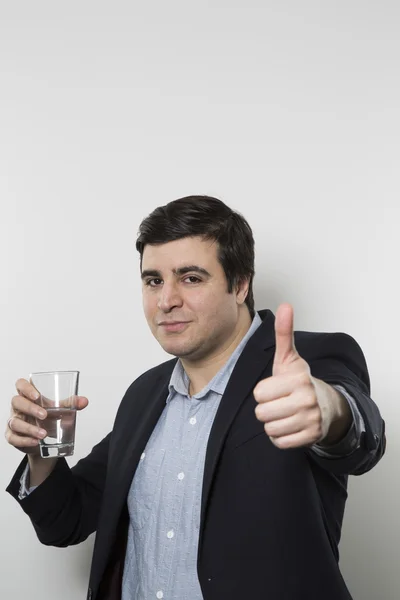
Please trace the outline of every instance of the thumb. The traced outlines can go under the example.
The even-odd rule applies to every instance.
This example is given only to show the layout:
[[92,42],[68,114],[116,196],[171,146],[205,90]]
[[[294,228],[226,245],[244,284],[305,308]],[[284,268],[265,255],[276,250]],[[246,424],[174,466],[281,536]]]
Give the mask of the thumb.
[[278,307],[275,320],[275,330],[276,346],[274,362],[274,367],[289,362],[298,357],[298,354],[294,342],[294,333],[293,329],[294,321],[294,315],[293,308],[290,304],[284,303]]
[[75,401],[75,405],[77,410],[80,410],[85,409],[89,402],[87,398],[82,396],[76,396]]

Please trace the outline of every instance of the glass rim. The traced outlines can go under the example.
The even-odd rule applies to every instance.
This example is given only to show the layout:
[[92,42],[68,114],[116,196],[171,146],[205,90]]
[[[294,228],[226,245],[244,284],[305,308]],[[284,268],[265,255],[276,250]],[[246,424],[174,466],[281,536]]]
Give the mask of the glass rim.
[[45,375],[64,374],[80,374],[80,371],[74,370],[65,370],[63,371],[47,371],[37,372],[33,372],[29,374],[29,377],[31,377],[35,375]]

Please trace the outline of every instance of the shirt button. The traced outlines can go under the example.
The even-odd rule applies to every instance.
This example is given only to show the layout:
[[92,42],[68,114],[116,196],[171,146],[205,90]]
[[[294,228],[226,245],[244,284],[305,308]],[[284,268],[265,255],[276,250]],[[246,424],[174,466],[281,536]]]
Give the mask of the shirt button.
[[140,460],[142,461],[145,457],[145,453],[144,451],[141,455]]
[[185,476],[186,475],[182,472],[181,471],[178,475],[178,479],[181,480],[183,480]]
[[174,536],[174,532],[175,531],[171,530],[167,533],[167,537],[170,539],[172,539]]
[[193,425],[197,423],[197,419],[194,417],[192,417],[189,422],[190,422],[191,425]]
[[162,599],[164,595],[162,591],[161,590],[156,593],[156,597],[159,599]]

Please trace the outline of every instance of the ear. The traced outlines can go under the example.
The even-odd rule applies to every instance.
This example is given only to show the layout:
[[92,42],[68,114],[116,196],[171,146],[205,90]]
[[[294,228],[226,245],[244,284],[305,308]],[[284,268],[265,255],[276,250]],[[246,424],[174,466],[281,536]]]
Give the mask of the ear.
[[250,285],[250,280],[247,278],[241,278],[236,285],[236,299],[238,304],[244,304],[245,301],[248,294],[249,289]]

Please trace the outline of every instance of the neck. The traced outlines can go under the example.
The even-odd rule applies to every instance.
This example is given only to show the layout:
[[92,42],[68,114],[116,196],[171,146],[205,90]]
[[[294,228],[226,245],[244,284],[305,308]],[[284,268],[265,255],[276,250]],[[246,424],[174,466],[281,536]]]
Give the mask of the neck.
[[230,357],[250,328],[252,321],[247,308],[240,316],[236,326],[230,337],[225,342],[218,350],[204,358],[194,363],[186,359],[181,359],[182,364],[189,379],[189,394],[194,395],[202,390],[213,378],[226,363]]

